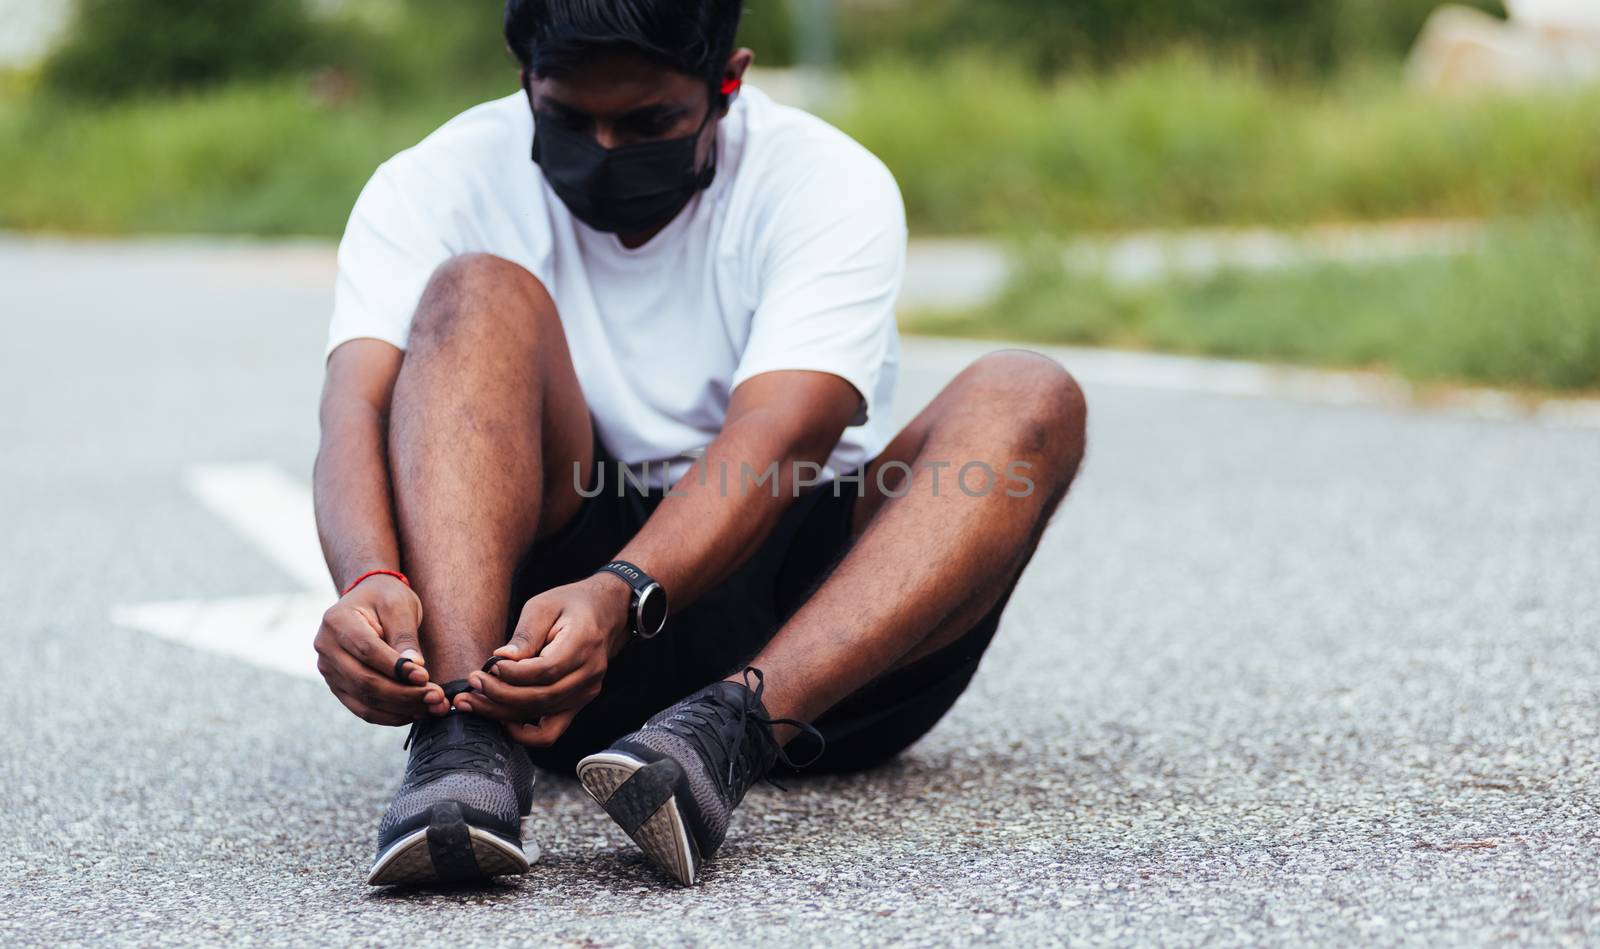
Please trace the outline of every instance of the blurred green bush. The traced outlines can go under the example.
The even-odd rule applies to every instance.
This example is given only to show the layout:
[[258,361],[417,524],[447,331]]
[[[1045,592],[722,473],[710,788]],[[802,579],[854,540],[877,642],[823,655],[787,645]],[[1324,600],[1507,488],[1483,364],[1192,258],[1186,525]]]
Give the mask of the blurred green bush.
[[77,0],[76,20],[66,38],[44,64],[42,78],[45,89],[70,95],[107,99],[191,89],[230,81],[268,77],[304,65],[314,34],[302,0]]
[[[835,0],[842,48],[847,62],[858,65],[883,56],[909,56],[925,62],[960,52],[977,52],[1024,66],[1041,75],[1108,66],[1185,47],[1246,59],[1286,71],[1313,72],[1367,59],[1399,57],[1411,46],[1427,16],[1442,0],[1083,0],[904,0],[900,2]],[[1451,0],[1497,13],[1503,10],[1500,0]],[[789,7],[793,0],[765,0],[772,5]]]
[[957,59],[931,69],[907,62],[882,64],[856,72],[849,107],[830,117],[889,166],[901,185],[913,227],[925,233],[1039,231],[1060,234],[1086,229],[1256,223],[1285,225],[1409,216],[1462,217],[1524,212],[1549,202],[1594,203],[1600,176],[1600,88],[1440,99],[1403,86],[1393,67],[1346,70],[1333,79],[1287,81],[1262,70],[1178,54],[1112,70],[1041,81],[995,59]]
[[446,94],[472,101],[516,90],[516,63],[506,50],[501,27],[504,0],[341,0],[336,15],[319,21],[319,26],[327,35],[319,57],[362,92],[390,102],[420,96],[435,100]]
[[330,83],[385,99],[434,92],[444,86],[469,95],[514,86],[514,71],[499,31],[503,0],[345,0],[313,16],[304,0],[79,0],[72,28],[42,66],[41,81],[47,93],[105,100],[190,91],[220,85],[323,70]]
[[[510,73],[500,34],[501,0],[345,0],[308,6],[308,0],[75,0],[78,12],[71,32],[43,67],[46,91],[104,99],[180,91],[328,66],[349,87],[389,97],[436,91],[442,86],[476,90],[505,87]],[[1207,50],[1209,55],[1237,56],[1278,70],[1313,71],[1372,58],[1394,58],[1408,47],[1436,0],[1073,0],[834,0],[836,42],[846,65],[858,66],[886,58],[927,62],[973,52],[1045,75],[1105,67],[1166,53],[1176,46]],[[796,0],[750,0],[740,38],[768,66],[793,62]],[[1499,0],[1457,0],[1488,9],[1499,9]]]
[[765,67],[792,65],[795,52],[792,13],[786,0],[747,0],[737,44],[751,48],[756,52],[758,65]]

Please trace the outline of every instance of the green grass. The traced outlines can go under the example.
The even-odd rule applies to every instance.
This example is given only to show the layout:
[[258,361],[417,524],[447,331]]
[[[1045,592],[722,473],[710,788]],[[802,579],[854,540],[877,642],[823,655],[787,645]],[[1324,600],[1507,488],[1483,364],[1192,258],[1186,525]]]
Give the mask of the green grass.
[[1123,346],[1300,363],[1395,370],[1420,381],[1476,383],[1561,390],[1600,390],[1600,215],[1555,212],[1538,218],[1493,226],[1484,251],[1458,257],[1420,258],[1376,265],[1315,265],[1265,273],[1225,272],[1203,279],[1176,279],[1152,286],[1128,288],[1061,270],[1058,253],[1034,249],[1005,294],[994,305],[968,313],[910,315],[905,327],[922,332],[1049,342]]
[[877,67],[857,76],[857,98],[837,120],[893,169],[902,185],[914,229],[934,233],[973,231],[1064,233],[1084,229],[1248,223],[1291,224],[1416,216],[1479,216],[1524,209],[1554,200],[1591,200],[1600,189],[1600,90],[1470,99],[1428,97],[1404,88],[1394,67],[1355,70],[1326,84],[1280,83],[1260,71],[1179,56],[1100,76],[1082,76],[1042,86],[993,63],[958,62],[933,71],[903,65]]
[[338,236],[361,187],[379,163],[418,140],[470,101],[414,102],[401,111],[359,101],[339,107],[320,103],[308,84],[294,82],[96,108],[67,107],[46,100],[0,102],[0,164],[9,180],[0,193],[0,228],[106,233],[175,232]]
[[[1552,202],[1589,203],[1600,190],[1600,91],[1474,100],[1427,98],[1404,90],[1393,67],[1356,71],[1325,85],[1280,84],[1261,71],[1178,56],[1099,76],[1082,76],[1047,85],[995,64],[966,59],[932,70],[882,65],[856,75],[855,94],[832,118],[886,160],[900,180],[915,233],[997,232],[1062,234],[1087,229],[1227,223],[1301,223],[1415,216],[1474,216],[1527,210]],[[1,228],[124,233],[158,231],[338,235],[356,193],[378,163],[491,91],[448,88],[424,98],[359,96],[338,106],[321,102],[306,83],[281,83],[94,108],[29,97],[18,84],[0,90]]]

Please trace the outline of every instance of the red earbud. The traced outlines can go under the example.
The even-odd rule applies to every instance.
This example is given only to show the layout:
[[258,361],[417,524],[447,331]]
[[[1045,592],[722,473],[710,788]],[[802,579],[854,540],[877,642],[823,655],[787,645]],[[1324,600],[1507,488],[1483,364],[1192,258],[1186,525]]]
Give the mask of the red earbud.
[[731,95],[739,91],[743,81],[739,78],[729,77],[723,80],[720,89],[721,93],[725,96]]

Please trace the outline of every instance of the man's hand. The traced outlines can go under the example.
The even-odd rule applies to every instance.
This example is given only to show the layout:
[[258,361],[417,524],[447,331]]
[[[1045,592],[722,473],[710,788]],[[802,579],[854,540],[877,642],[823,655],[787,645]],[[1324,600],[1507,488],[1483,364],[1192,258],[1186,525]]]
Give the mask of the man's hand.
[[542,593],[526,603],[511,641],[493,653],[503,658],[487,672],[474,672],[468,677],[474,692],[456,697],[456,708],[500,719],[511,738],[528,745],[550,745],[564,733],[579,710],[598,695],[610,660],[628,640],[626,619],[632,593],[626,582],[609,574],[598,574],[587,579]]
[[[407,585],[390,576],[374,576],[361,583],[326,611],[314,642],[319,657],[318,668],[334,695],[357,716],[375,724],[404,725],[430,714],[443,715],[450,709],[441,687],[429,681],[420,649],[418,634],[422,615],[421,601]],[[402,684],[393,677],[400,658],[407,659],[410,684]]]

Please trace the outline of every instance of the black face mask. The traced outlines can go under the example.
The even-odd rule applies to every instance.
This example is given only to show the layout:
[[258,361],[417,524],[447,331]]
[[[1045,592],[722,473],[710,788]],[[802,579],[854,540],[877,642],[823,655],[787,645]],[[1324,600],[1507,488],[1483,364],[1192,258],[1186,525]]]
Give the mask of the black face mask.
[[594,140],[536,112],[532,157],[564,204],[576,218],[598,231],[633,235],[654,230],[670,222],[697,193],[711,184],[715,170],[714,157],[704,170],[694,169],[698,139],[712,116],[710,111],[696,132],[683,138],[605,148]]

